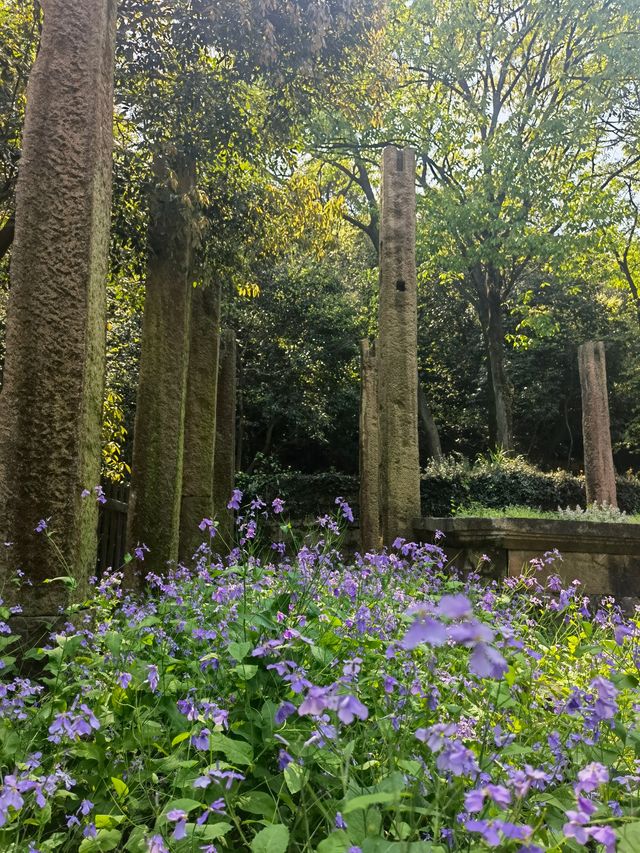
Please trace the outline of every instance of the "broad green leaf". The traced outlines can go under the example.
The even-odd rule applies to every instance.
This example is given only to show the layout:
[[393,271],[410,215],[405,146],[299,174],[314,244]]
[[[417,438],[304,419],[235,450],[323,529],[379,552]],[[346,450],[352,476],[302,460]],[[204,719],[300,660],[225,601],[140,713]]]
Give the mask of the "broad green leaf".
[[251,814],[256,814],[270,819],[274,816],[276,806],[273,797],[265,792],[255,791],[247,795],[240,797],[237,804],[240,809]]
[[290,793],[294,794],[299,792],[302,787],[304,779],[304,771],[302,767],[295,763],[291,763],[285,768],[284,773],[285,781]]
[[334,832],[318,844],[317,853],[346,853],[353,844],[344,830]]
[[248,642],[231,642],[228,646],[228,651],[232,658],[239,662],[243,660],[246,655],[252,650],[252,643]]
[[253,839],[251,843],[251,849],[252,853],[286,853],[289,841],[289,832],[286,826],[282,824],[276,824],[267,827],[259,832]]
[[177,745],[181,743],[190,737],[192,731],[185,731],[187,732],[182,732],[173,738],[171,744],[172,747]]
[[194,823],[187,823],[186,828],[187,834],[198,839],[210,841],[222,837],[232,830],[233,826],[227,822],[222,821],[217,823],[207,824],[200,826]]
[[103,853],[107,851],[117,850],[120,846],[120,842],[122,835],[121,831],[114,829],[104,829],[99,831],[95,838],[87,838],[83,839],[78,849],[80,853]]
[[111,829],[117,827],[124,819],[124,815],[96,814],[94,820],[95,825],[97,829]]
[[196,808],[202,808],[202,803],[193,799],[187,798],[180,798],[182,799],[177,799],[170,802],[163,808],[163,815],[166,815],[169,811],[180,810],[188,813]]
[[254,677],[258,671],[258,666],[254,665],[244,664],[240,664],[230,670],[236,673],[243,680],[247,681]]
[[210,746],[212,750],[222,752],[231,763],[238,765],[248,765],[252,763],[253,759],[253,750],[250,744],[243,741],[234,740],[218,732],[215,732],[210,735]]
[[617,853],[638,853],[640,850],[640,821],[634,821],[634,822],[624,825],[618,829],[618,834]]
[[391,792],[382,791],[358,796],[348,800],[342,811],[346,814],[359,809],[365,809],[374,804],[386,804],[398,801],[399,794]]
[[129,789],[126,783],[121,779],[117,777],[111,777],[111,782],[116,792],[118,799],[122,799],[129,794]]

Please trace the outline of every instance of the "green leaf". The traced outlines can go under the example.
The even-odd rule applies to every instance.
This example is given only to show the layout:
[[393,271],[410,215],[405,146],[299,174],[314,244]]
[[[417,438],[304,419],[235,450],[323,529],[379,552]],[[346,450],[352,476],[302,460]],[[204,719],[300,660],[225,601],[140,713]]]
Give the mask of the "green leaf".
[[111,782],[115,790],[118,799],[122,799],[129,794],[129,789],[126,783],[121,779],[117,777],[111,777]]
[[263,791],[254,791],[247,795],[239,798],[237,804],[240,809],[251,814],[256,814],[264,817],[268,819],[272,819],[275,812],[275,803],[272,796]]
[[637,853],[640,849],[640,821],[635,821],[621,827],[618,831],[618,840],[617,849],[618,853]]
[[190,737],[192,731],[186,731],[179,734],[175,736],[171,742],[171,746],[173,747],[181,743]]
[[124,819],[124,815],[96,814],[94,822],[97,829],[112,829],[118,826]]
[[333,832],[329,837],[320,842],[317,849],[317,853],[346,853],[352,844],[347,833],[342,830]]
[[252,648],[252,642],[231,642],[228,646],[228,651],[232,658],[239,662],[242,661]]
[[359,809],[365,809],[374,804],[387,804],[397,802],[399,798],[399,794],[391,792],[381,791],[373,793],[357,796],[347,801],[342,811],[346,814]]
[[289,832],[286,826],[282,824],[276,824],[267,827],[259,832],[253,839],[251,843],[251,849],[252,853],[286,853],[289,841]]
[[118,829],[112,829],[106,830],[104,829],[99,831],[95,838],[84,838],[79,847],[79,853],[103,853],[103,851],[111,851],[119,848],[122,834]]
[[163,808],[163,817],[170,811],[175,810],[180,810],[188,813],[196,808],[202,808],[202,803],[193,799],[187,798],[180,798],[182,799],[177,799],[170,802]]
[[304,770],[299,764],[291,763],[285,768],[284,773],[285,781],[290,793],[294,794],[299,792],[302,787],[304,779]]
[[241,679],[247,681],[254,677],[258,671],[258,666],[254,665],[243,664],[239,664],[231,670],[239,675]]
[[243,741],[234,740],[218,732],[213,732],[210,737],[210,745],[212,750],[222,752],[231,763],[238,765],[248,765],[252,763],[253,759],[253,750],[250,744]]
[[196,838],[209,841],[222,837],[232,830],[233,826],[227,822],[221,822],[199,826],[193,823],[187,823],[186,828],[187,834]]

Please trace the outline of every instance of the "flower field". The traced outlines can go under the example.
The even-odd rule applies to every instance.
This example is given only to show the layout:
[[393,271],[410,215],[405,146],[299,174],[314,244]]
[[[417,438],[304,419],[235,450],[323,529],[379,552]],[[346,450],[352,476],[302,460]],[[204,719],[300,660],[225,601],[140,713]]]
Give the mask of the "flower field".
[[[507,851],[640,850],[639,621],[625,619],[612,601],[587,601],[576,584],[565,590],[554,577],[541,584],[535,564],[521,578],[499,583],[457,574],[438,545],[417,545],[398,540],[389,551],[344,561],[339,552],[336,519],[320,518],[318,542],[295,547],[265,538],[265,519],[273,530],[282,517],[282,502],[267,507],[255,500],[239,519],[239,545],[227,559],[216,558],[215,524],[203,522],[204,542],[190,567],[178,567],[168,575],[149,574],[149,592],[142,598],[124,593],[118,571],[96,581],[91,600],[69,612],[67,625],[45,648],[29,653],[33,676],[24,678],[11,654],[8,608],[4,607],[0,648],[4,658],[0,713],[0,850],[5,851],[128,851],[132,853],[252,851],[256,853],[418,853],[496,849]],[[348,505],[338,501],[338,519],[350,518]]]

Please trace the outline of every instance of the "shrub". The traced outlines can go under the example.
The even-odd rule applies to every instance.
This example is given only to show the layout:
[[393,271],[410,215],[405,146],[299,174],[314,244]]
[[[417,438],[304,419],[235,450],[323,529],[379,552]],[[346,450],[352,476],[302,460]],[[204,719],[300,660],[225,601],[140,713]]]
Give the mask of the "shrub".
[[[476,504],[499,509],[509,506],[526,506],[545,511],[555,511],[559,507],[586,505],[584,477],[573,475],[565,471],[543,472],[520,457],[499,456],[481,457],[472,465],[465,460],[450,457],[441,462],[431,462],[422,474],[421,487],[423,511],[428,516],[448,516],[459,507]],[[637,514],[640,510],[640,482],[638,478],[627,475],[617,477],[619,509],[631,514]]]
[[555,851],[594,848],[629,853],[639,846],[637,691],[638,618],[627,622],[609,599],[589,609],[576,584],[563,590],[557,577],[546,578],[552,554],[521,578],[482,586],[477,576],[458,577],[437,545],[416,546],[399,539],[392,550],[346,564],[333,546],[337,528],[333,518],[322,518],[319,543],[289,553],[281,542],[260,557],[258,519],[267,509],[255,501],[238,523],[240,546],[225,561],[212,554],[215,537],[202,544],[191,568],[178,567],[165,576],[149,572],[149,593],[138,599],[123,592],[118,571],[97,582],[91,601],[69,612],[67,624],[29,657],[41,666],[41,677],[30,679],[17,675],[6,621],[0,634],[4,668],[0,717],[0,848],[7,853],[129,850],[133,853],[251,851],[255,853],[444,853],[449,850]]

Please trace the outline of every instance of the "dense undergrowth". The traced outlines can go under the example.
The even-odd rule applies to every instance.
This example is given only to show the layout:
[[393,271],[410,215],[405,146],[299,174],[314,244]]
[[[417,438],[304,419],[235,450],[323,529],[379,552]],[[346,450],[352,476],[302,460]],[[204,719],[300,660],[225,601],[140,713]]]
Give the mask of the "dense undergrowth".
[[[239,520],[239,547],[225,560],[215,557],[215,525],[203,521],[205,540],[192,565],[161,576],[148,555],[149,592],[140,599],[123,592],[118,571],[97,580],[91,600],[69,612],[67,625],[28,661],[42,668],[40,676],[22,677],[10,653],[13,637],[3,622],[0,644],[4,654],[0,717],[0,848],[4,851],[130,851],[134,853],[252,851],[256,853],[418,853],[422,851],[557,851],[589,849],[628,852],[640,849],[638,646],[638,619],[625,620],[611,600],[587,602],[576,583],[566,590],[552,574],[556,554],[548,554],[520,577],[500,584],[457,574],[438,545],[413,545],[400,540],[386,553],[368,554],[346,564],[335,547],[338,528],[330,517],[320,519],[320,541],[298,547],[261,541],[260,517],[282,512],[278,501],[268,508],[255,501]],[[339,501],[339,515],[349,520],[349,506]]]

